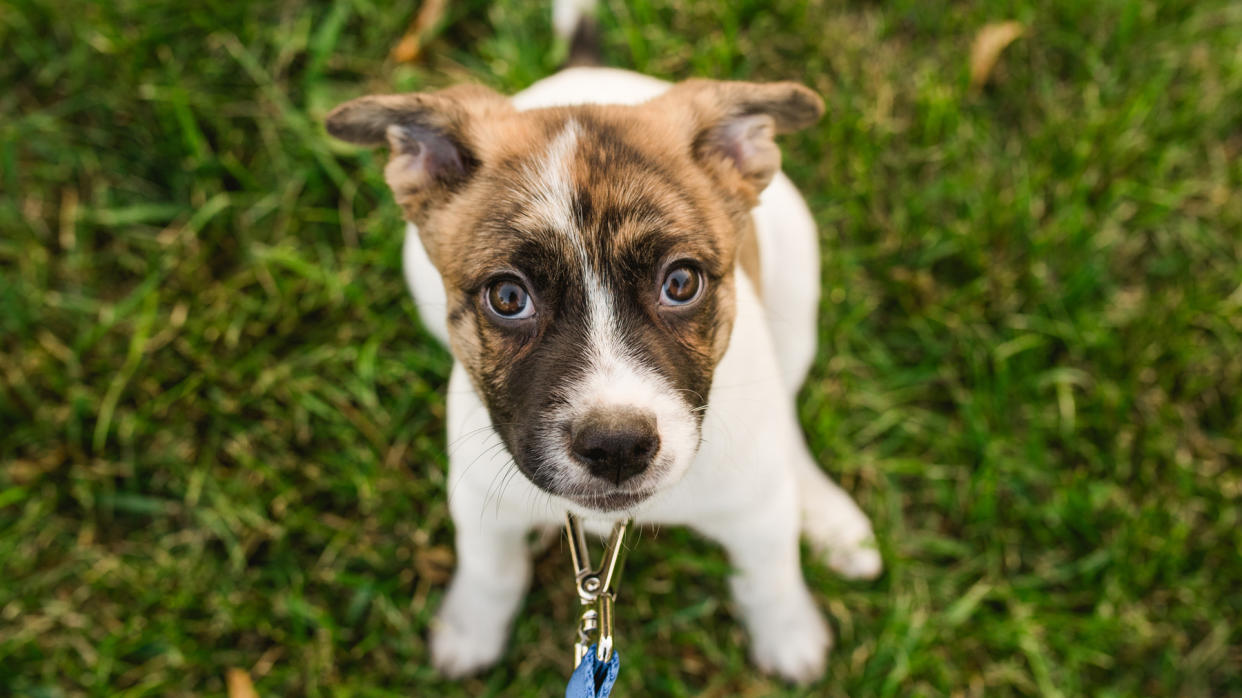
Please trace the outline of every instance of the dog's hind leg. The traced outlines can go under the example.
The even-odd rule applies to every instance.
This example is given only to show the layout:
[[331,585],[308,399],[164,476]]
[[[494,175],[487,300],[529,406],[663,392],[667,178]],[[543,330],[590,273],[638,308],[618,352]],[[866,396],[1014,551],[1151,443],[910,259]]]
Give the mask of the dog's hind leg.
[[828,477],[811,455],[800,437],[792,451],[794,473],[800,500],[802,533],[815,551],[829,567],[844,577],[852,579],[872,579],[882,572],[882,559],[876,546],[873,530],[868,518],[847,493]]

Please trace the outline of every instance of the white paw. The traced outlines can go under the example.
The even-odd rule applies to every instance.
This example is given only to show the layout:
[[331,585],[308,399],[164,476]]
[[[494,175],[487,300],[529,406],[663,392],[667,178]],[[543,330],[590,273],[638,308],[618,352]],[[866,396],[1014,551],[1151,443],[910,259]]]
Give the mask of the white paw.
[[450,591],[432,625],[430,643],[432,662],[439,673],[447,678],[459,678],[476,673],[496,663],[503,652],[508,632],[508,627],[504,623],[498,627],[493,619],[489,619],[467,604],[455,601],[461,595],[455,595]]
[[873,579],[881,573],[883,565],[869,520],[849,499],[804,509],[802,533],[822,560],[834,571],[847,579]]
[[873,579],[879,576],[883,568],[883,563],[879,552],[876,548],[874,538],[864,540],[860,543],[830,548],[821,552],[827,565],[833,570],[847,579]]
[[800,604],[791,612],[778,612],[750,623],[752,660],[764,672],[776,675],[788,681],[804,685],[823,676],[826,667],[827,655],[832,643],[831,631],[814,604],[807,599],[807,604]]

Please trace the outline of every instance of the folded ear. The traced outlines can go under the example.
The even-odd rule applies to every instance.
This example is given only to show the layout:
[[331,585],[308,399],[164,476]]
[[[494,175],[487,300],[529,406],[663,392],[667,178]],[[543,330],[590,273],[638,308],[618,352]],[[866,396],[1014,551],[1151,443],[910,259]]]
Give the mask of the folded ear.
[[657,108],[671,107],[682,112],[688,120],[694,156],[714,175],[725,180],[742,180],[722,183],[740,185],[730,188],[757,201],[757,196],[770,182],[780,168],[781,154],[774,140],[775,135],[805,128],[818,121],[824,110],[823,101],[815,92],[799,84],[790,82],[764,83],[700,80],[689,80],[678,84],[652,103]]
[[489,116],[513,109],[504,97],[484,87],[471,85],[451,88],[437,92],[390,95],[372,95],[352,100],[333,109],[326,118],[326,128],[331,135],[352,143],[373,146],[387,143],[392,151],[385,169],[385,178],[409,221],[420,223],[432,205],[445,199],[472,175],[481,160],[474,128],[475,123],[485,123]]

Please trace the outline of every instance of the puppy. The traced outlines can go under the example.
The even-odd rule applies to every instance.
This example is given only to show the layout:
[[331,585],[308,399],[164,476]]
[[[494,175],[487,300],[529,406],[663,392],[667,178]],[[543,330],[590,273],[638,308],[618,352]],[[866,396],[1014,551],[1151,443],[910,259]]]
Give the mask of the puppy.
[[[815,355],[819,289],[817,232],[803,199],[782,172],[774,136],[812,126],[824,111],[820,97],[800,84],[689,80],[674,85],[622,70],[578,67],[565,70],[508,99],[482,86],[459,86],[436,92],[362,97],[337,107],[326,119],[329,133],[352,143],[390,147],[385,177],[407,221],[404,272],[427,329],[449,347],[455,360],[448,390],[449,506],[456,528],[457,568],[432,630],[432,661],[448,677],[473,673],[497,662],[530,577],[527,532],[560,525],[567,510],[579,515],[598,534],[625,516],[639,524],[686,525],[724,546],[735,569],[730,588],[750,635],[752,658],[761,669],[801,683],[822,675],[831,634],[803,581],[799,558],[800,532],[829,566],[848,578],[872,578],[882,569],[868,518],[811,458],[795,418],[794,397]],[[587,26],[583,17],[558,18],[559,27]]]

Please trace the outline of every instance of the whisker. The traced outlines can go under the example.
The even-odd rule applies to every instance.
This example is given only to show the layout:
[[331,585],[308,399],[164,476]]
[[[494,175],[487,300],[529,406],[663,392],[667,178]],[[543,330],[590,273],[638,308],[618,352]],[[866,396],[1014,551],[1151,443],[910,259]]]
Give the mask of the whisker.
[[507,467],[516,465],[511,458],[504,468],[505,476],[502,478],[500,487],[495,502],[495,514],[499,516],[501,503],[506,489],[520,471],[515,467]]
[[497,438],[497,442],[481,450],[462,471],[453,478],[449,490],[449,497],[451,498],[459,483],[465,480],[466,475],[483,456],[493,453],[498,448],[504,447],[503,441]]

